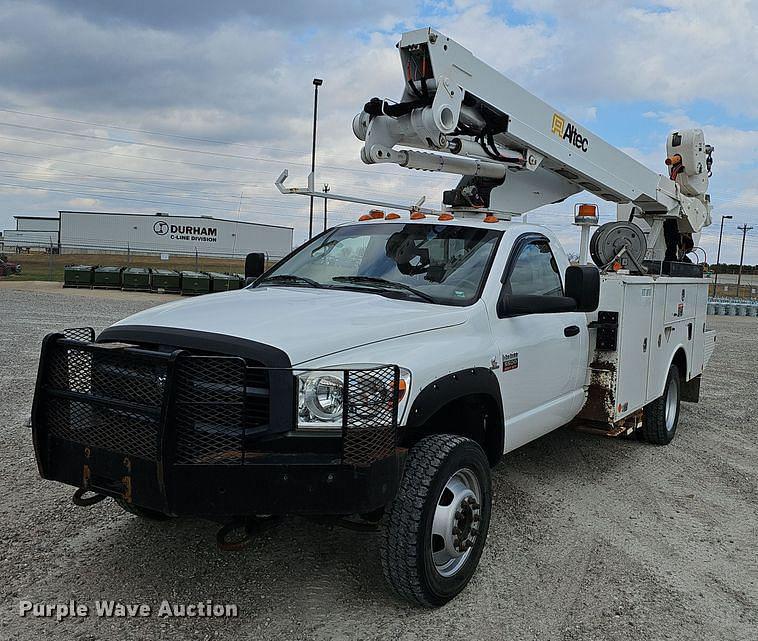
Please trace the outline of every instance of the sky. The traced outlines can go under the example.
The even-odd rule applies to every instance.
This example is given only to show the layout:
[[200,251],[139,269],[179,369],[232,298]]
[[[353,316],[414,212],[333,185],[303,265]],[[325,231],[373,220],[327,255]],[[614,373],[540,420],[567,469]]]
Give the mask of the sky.
[[[54,215],[61,209],[207,215],[294,226],[297,244],[308,234],[308,198],[278,194],[273,181],[287,167],[290,185],[305,186],[310,164],[314,76],[325,79],[319,95],[316,185],[328,184],[332,192],[409,203],[424,195],[434,205],[457,181],[457,176],[414,172],[386,165],[367,167],[359,159],[360,142],[352,135],[351,119],[372,96],[399,99],[403,80],[395,44],[404,30],[433,26],[536,95],[657,172],[664,172],[666,134],[673,129],[700,126],[715,149],[711,189],[714,224],[703,232],[700,244],[714,262],[721,215],[735,216],[725,222],[721,262],[738,262],[741,237],[736,225],[753,225],[745,246],[746,263],[758,261],[758,0],[664,0],[623,2],[612,0],[515,0],[504,2],[386,0],[379,2],[216,0],[171,0],[148,2],[104,0],[0,0],[0,229],[15,229],[13,215]],[[599,202],[602,222],[615,219],[615,206],[585,194],[529,214],[529,220],[553,227],[570,250],[577,246],[578,230],[570,225],[574,202]],[[365,207],[330,201],[330,224],[355,219]],[[322,203],[317,201],[317,231],[322,226]]]

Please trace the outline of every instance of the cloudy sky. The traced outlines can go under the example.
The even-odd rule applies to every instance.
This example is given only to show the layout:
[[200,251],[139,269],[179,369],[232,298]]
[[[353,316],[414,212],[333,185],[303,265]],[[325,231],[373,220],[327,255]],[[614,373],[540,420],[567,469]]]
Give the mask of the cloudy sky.
[[[410,0],[361,1],[157,0],[148,3],[129,0],[0,0],[0,229],[13,228],[14,214],[53,215],[58,209],[186,213],[295,225],[298,243],[308,231],[308,199],[279,194],[272,183],[283,168],[289,168],[291,184],[304,184],[309,169],[313,76],[325,79],[320,95],[317,184],[328,183],[333,191],[408,202],[426,194],[428,202],[439,203],[441,190],[454,184],[456,177],[361,165],[350,125],[353,115],[373,96],[399,98],[402,80],[395,43],[403,31],[430,25],[440,29],[517,82],[658,172],[664,170],[665,138],[670,129],[699,126],[716,149],[711,191],[716,221],[722,213],[735,215],[726,225],[722,260],[739,259],[740,223],[755,224],[746,244],[746,261],[758,260],[758,0],[660,0],[656,1],[544,0],[417,2]],[[555,227],[570,244],[575,244],[568,202],[530,215],[530,220]],[[339,222],[358,216],[358,206],[332,203],[330,221]],[[713,224],[701,242],[713,261],[719,225]],[[601,205],[605,221],[614,217],[614,207]]]

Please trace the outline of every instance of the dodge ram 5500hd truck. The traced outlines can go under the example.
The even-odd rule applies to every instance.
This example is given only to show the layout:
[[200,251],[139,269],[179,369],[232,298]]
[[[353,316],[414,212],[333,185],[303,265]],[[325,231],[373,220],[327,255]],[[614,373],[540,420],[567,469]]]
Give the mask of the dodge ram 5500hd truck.
[[[464,588],[477,567],[487,535],[492,506],[490,468],[506,453],[570,422],[610,435],[635,434],[659,446],[672,441],[678,426],[680,401],[698,401],[701,377],[716,340],[706,326],[707,283],[687,255],[712,217],[707,188],[714,152],[699,129],[672,132],[667,139],[668,177],[656,174],[502,76],[452,40],[429,28],[405,33],[399,44],[405,86],[399,102],[373,98],[352,121],[364,161],[460,175],[459,185],[443,194],[440,211],[413,205],[407,214],[372,212],[318,235],[263,274],[261,258],[248,260],[250,284],[242,290],[171,303],[138,313],[95,335],[89,328],[48,335],[43,343],[32,416],[34,448],[41,476],[77,487],[73,501],[84,506],[112,496],[125,510],[147,517],[190,515],[220,522],[219,543],[228,549],[244,542],[230,535],[240,525],[251,533],[283,514],[330,516],[351,527],[382,526],[381,561],[386,579],[397,595],[423,606],[441,606]],[[589,228],[597,222],[597,206],[578,206],[574,222],[582,227],[579,265],[571,265],[555,235],[546,228],[510,219],[542,205],[561,201],[583,189],[618,205],[616,221],[601,225],[589,240]],[[281,192],[318,197],[312,173],[307,188],[286,188],[286,171],[276,183]],[[386,207],[390,204],[330,192],[327,197]]]
[[44,341],[33,418],[36,453],[41,476],[114,498],[126,509],[144,515],[192,515],[230,524],[255,515],[289,514],[385,516],[382,562],[387,579],[399,594],[423,604],[440,605],[462,590],[477,566],[487,534],[491,508],[490,469],[505,453],[579,417],[604,429],[638,429],[650,443],[665,444],[676,434],[680,400],[696,400],[698,383],[714,342],[703,317],[708,286],[703,279],[605,274],[590,266],[569,266],[563,248],[548,229],[527,224],[467,218],[405,217],[340,225],[310,241],[243,290],[168,303],[125,318],[93,338],[89,331],[49,335]]

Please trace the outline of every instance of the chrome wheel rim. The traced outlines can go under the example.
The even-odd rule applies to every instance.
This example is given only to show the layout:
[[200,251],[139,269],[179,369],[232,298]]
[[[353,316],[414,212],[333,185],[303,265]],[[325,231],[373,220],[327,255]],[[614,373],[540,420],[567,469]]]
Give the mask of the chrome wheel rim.
[[672,377],[667,386],[665,406],[665,425],[668,432],[672,431],[675,424],[678,401],[678,389],[675,381]]
[[433,564],[437,573],[444,577],[453,576],[463,567],[471,554],[478,537],[481,518],[481,487],[475,473],[470,468],[462,468],[451,476],[437,499],[432,525],[431,540],[431,552]]

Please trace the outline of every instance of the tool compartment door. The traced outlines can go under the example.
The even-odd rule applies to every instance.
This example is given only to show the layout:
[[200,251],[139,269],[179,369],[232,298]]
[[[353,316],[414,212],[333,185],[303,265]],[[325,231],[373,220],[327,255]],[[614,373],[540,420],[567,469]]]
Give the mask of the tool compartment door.
[[625,282],[624,286],[622,314],[620,320],[620,337],[618,350],[618,371],[614,413],[616,421],[646,405],[649,360],[651,351],[651,330],[654,294],[654,286],[651,282],[633,283]]
[[703,372],[705,365],[706,314],[707,309],[708,289],[707,283],[703,283],[702,285],[698,285],[697,300],[697,305],[693,330],[692,351],[690,373],[692,377],[698,376]]

